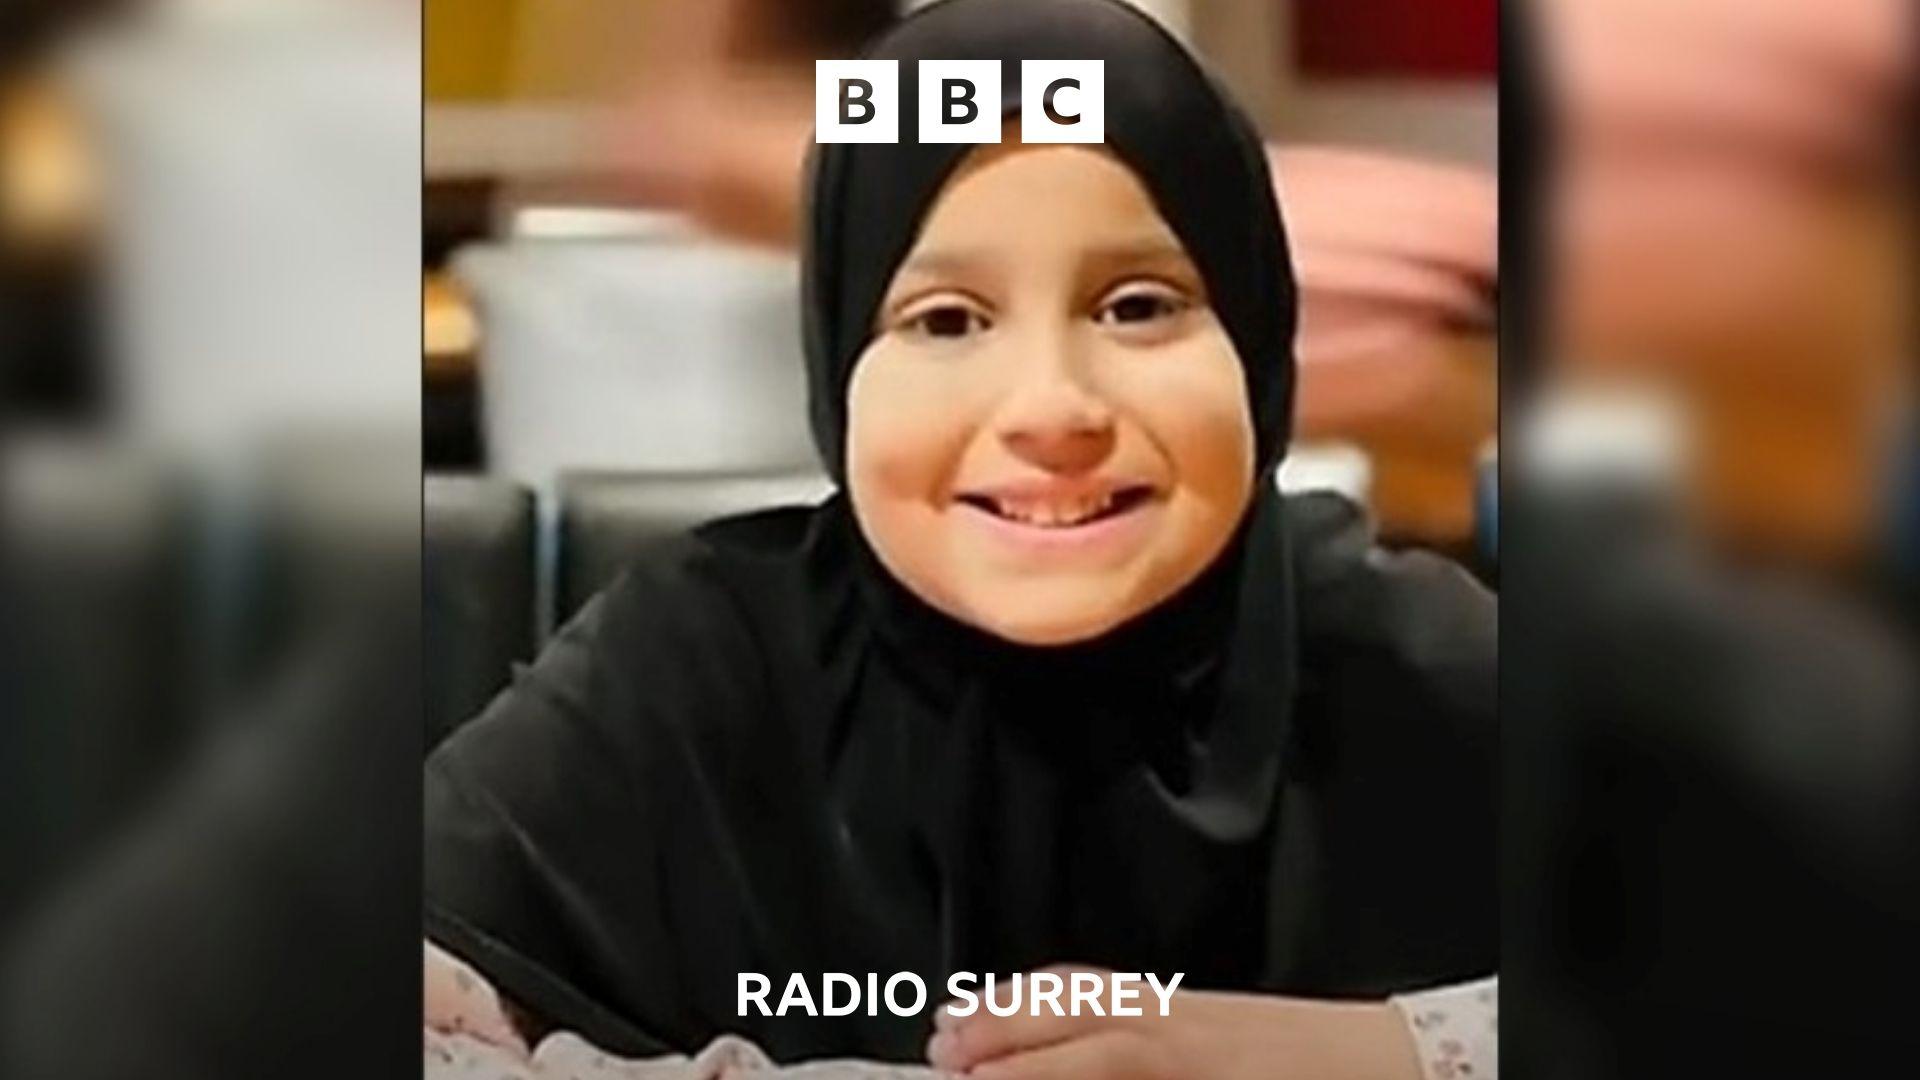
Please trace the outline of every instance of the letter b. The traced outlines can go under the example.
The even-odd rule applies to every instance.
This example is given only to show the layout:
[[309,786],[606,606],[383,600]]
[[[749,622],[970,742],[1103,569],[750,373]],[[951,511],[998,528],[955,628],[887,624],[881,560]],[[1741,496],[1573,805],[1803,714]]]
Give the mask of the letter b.
[[[944,110],[941,123],[948,125],[968,124],[978,116],[979,108],[973,97],[974,89],[972,85],[963,80],[951,79],[942,79]],[[956,117],[956,106],[965,111]]]
[[977,143],[1000,143],[1003,112],[1001,93],[1001,61],[992,60],[937,61],[922,60],[917,66],[918,142],[933,144]]
[[867,123],[874,118],[875,110],[872,101],[873,86],[869,81],[861,79],[847,79],[840,82],[840,110],[839,122],[843,125]]
[[899,137],[898,63],[890,60],[818,60],[816,64],[815,141],[825,143],[894,143]]

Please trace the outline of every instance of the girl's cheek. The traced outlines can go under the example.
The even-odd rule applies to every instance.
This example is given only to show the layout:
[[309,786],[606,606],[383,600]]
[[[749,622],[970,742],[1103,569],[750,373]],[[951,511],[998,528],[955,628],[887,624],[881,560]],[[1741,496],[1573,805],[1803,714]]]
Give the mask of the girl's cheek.
[[908,359],[878,355],[867,358],[856,371],[849,395],[850,438],[849,467],[873,494],[893,498],[923,499],[938,494],[964,448],[968,432],[963,396],[937,371],[920,370]]
[[1134,365],[1126,393],[1130,412],[1147,431],[1151,439],[1170,457],[1179,485],[1213,494],[1250,486],[1253,457],[1252,419],[1246,397],[1244,375],[1230,344],[1222,334],[1217,341],[1209,337],[1153,358],[1150,364]]

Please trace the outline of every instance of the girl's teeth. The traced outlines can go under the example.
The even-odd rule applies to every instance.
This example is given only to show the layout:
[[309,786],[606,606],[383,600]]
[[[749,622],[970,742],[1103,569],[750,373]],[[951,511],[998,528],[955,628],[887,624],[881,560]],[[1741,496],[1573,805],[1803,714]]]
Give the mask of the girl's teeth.
[[1104,494],[1069,503],[1027,503],[1005,502],[998,505],[1002,515],[1019,522],[1046,527],[1061,527],[1079,524],[1097,516],[1109,509],[1113,501],[1111,494]]

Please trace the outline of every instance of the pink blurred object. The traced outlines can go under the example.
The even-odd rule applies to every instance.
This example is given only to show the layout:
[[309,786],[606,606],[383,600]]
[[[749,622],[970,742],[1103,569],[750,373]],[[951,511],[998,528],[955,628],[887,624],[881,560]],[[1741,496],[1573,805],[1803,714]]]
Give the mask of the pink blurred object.
[[1871,233],[1873,227],[1849,221],[1863,212],[1853,182],[1886,183],[1901,143],[1900,111],[1915,85],[1910,49],[1916,4],[1908,0],[1546,0],[1539,19],[1563,163],[1555,197],[1555,314],[1571,353],[1637,362],[1720,357],[1742,370],[1802,357],[1818,372],[1864,332],[1870,319],[1848,308],[1873,273],[1851,265],[1850,231]]
[[1377,152],[1319,147],[1271,147],[1270,154],[1301,292],[1301,328],[1297,349],[1303,381],[1299,410],[1303,436],[1352,434],[1354,426],[1381,421],[1400,422],[1423,401],[1438,407],[1432,392],[1460,354],[1459,337],[1492,333],[1497,275],[1497,188],[1493,176],[1466,168],[1416,161]]
[[1495,278],[1497,238],[1497,188],[1493,176],[1478,170],[1415,160],[1378,152],[1313,146],[1269,147],[1269,154],[1299,275],[1306,289],[1380,296],[1436,305],[1465,317],[1491,314],[1485,293]]
[[1645,141],[1672,137],[1749,145],[1802,157],[1847,159],[1881,152],[1892,117],[1912,81],[1913,0],[1545,0],[1540,26],[1554,95],[1567,123],[1598,135]]

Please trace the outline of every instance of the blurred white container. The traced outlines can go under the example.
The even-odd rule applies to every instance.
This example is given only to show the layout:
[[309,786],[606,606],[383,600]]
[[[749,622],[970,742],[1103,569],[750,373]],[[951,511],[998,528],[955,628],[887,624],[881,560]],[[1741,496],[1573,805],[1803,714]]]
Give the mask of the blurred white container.
[[142,6],[138,18],[103,21],[71,41],[57,63],[98,157],[104,203],[103,239],[113,417],[132,436],[190,455],[209,468],[238,471],[254,463],[262,446],[307,437],[399,443],[416,461],[420,427],[419,114],[394,105],[418,98],[420,73],[419,15],[378,0],[172,0]]
[[1366,452],[1357,445],[1339,441],[1298,442],[1290,446],[1276,473],[1275,482],[1284,494],[1294,495],[1315,492],[1333,492],[1363,507],[1369,506],[1372,492],[1372,462]]
[[1692,422],[1684,403],[1673,391],[1652,382],[1621,382],[1571,383],[1545,388],[1521,419],[1522,463],[1531,477],[1558,490],[1603,485],[1665,495],[1678,492],[1692,463]]
[[481,362],[483,425],[492,470],[548,492],[560,471],[574,469],[642,469],[655,471],[770,470],[810,467],[816,461],[807,426],[796,265],[790,258],[695,237],[677,223],[654,215],[522,214],[512,241],[463,249],[454,260],[454,273],[476,299],[482,327]]

